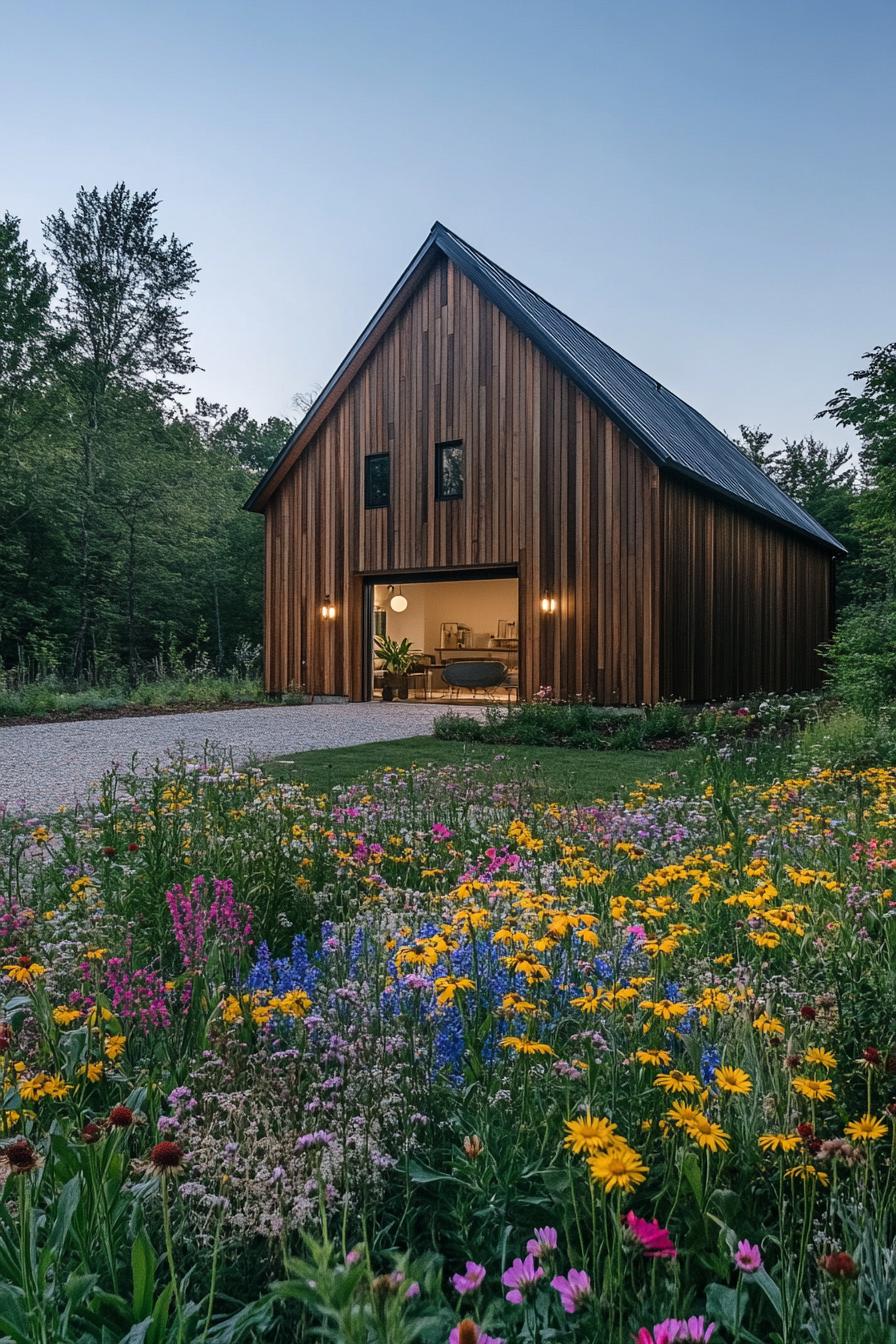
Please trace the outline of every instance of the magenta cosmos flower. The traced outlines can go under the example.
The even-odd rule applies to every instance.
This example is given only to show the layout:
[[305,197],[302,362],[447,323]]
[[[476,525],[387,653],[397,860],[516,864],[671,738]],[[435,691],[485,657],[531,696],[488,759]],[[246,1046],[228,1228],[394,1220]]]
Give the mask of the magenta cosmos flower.
[[472,1261],[466,1261],[466,1269],[463,1274],[457,1273],[452,1276],[451,1282],[458,1294],[462,1295],[474,1292],[481,1286],[486,1274],[485,1267]]
[[743,1239],[738,1242],[737,1248],[732,1257],[734,1265],[744,1274],[752,1274],[762,1268],[763,1262],[759,1245],[751,1244],[747,1239]]
[[570,1314],[574,1313],[578,1308],[591,1295],[591,1287],[589,1275],[584,1271],[570,1268],[566,1276],[557,1275],[551,1280],[551,1285],[560,1295],[561,1304],[566,1312]]
[[527,1253],[537,1258],[545,1258],[558,1248],[558,1235],[555,1228],[546,1226],[539,1228],[535,1228],[533,1237],[528,1240],[526,1247]]
[[525,1293],[544,1275],[544,1271],[540,1266],[536,1266],[533,1255],[529,1254],[523,1259],[517,1256],[511,1265],[502,1276],[502,1284],[510,1290],[505,1295],[507,1301],[518,1305],[523,1302]]
[[677,1252],[667,1229],[660,1227],[657,1220],[644,1220],[629,1210],[622,1220],[625,1232],[638,1244],[646,1258],[676,1258]]

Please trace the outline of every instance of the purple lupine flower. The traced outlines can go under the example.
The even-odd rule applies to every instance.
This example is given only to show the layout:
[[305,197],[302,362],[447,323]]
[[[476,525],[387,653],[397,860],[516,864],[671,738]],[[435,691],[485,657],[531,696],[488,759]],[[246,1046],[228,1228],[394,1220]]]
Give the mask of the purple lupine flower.
[[591,1294],[591,1286],[589,1276],[586,1271],[570,1268],[566,1276],[555,1275],[550,1284],[560,1295],[561,1304],[566,1312],[570,1314],[575,1313],[578,1308]]
[[516,1257],[511,1266],[502,1274],[502,1284],[510,1290],[505,1295],[507,1301],[517,1305],[522,1304],[526,1292],[544,1275],[544,1271],[540,1266],[536,1266],[534,1258],[530,1253],[524,1258]]
[[485,1267],[472,1261],[467,1260],[464,1274],[457,1273],[453,1275],[451,1281],[456,1291],[461,1295],[474,1292],[481,1286],[486,1274]]

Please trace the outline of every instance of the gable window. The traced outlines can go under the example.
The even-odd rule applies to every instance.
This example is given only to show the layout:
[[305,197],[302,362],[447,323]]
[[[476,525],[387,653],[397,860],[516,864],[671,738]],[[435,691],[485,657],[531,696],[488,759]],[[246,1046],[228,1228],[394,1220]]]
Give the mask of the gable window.
[[452,441],[436,445],[436,499],[441,500],[463,499],[464,487],[464,450],[462,441]]
[[390,481],[390,466],[388,454],[368,455],[365,459],[365,475],[364,486],[365,508],[370,509],[387,507],[389,503]]

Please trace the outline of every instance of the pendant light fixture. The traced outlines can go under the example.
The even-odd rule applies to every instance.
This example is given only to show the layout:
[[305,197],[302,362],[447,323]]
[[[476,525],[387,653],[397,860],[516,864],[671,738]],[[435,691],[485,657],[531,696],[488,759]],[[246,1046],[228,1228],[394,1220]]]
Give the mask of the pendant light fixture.
[[389,602],[391,609],[397,613],[404,612],[408,606],[408,602],[401,591],[400,585],[397,593],[395,593],[394,588],[390,587],[391,596]]

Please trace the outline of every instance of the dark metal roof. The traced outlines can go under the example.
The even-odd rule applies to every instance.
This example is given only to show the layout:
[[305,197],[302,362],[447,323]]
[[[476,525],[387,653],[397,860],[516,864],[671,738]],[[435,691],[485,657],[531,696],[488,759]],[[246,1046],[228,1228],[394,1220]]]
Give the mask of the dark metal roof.
[[796,531],[838,554],[846,549],[805,510],[782,491],[723,434],[694,409],[617,352],[437,221],[420,249],[245,504],[248,509],[259,507],[273,480],[285,466],[293,448],[317,420],[343,377],[402,290],[418,275],[435,248],[446,255],[553,361],[663,468]]
[[845,551],[841,544],[804,509],[781,490],[724,435],[691,406],[438,222],[432,230],[440,249],[555,362],[662,466],[802,533],[837,552]]

